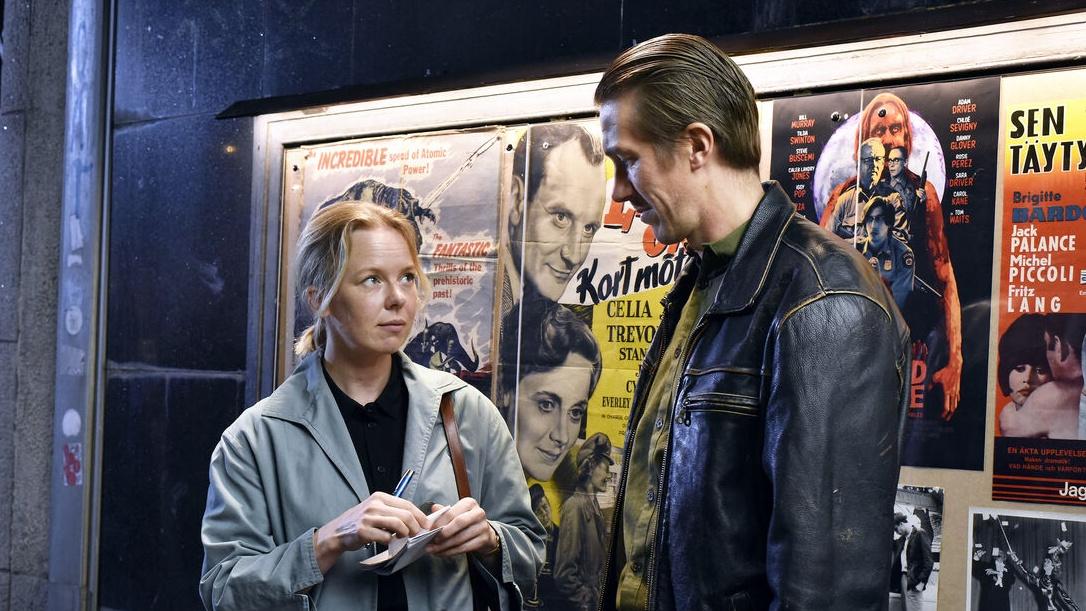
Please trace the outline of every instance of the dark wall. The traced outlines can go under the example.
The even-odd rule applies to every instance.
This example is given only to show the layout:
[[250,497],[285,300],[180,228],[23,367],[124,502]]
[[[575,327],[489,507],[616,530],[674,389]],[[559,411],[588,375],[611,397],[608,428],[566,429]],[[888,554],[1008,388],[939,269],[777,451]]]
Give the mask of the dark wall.
[[688,31],[716,38],[729,51],[803,45],[998,20],[1060,9],[1060,3],[934,0],[682,1],[628,0],[511,2],[504,0],[434,3],[399,0],[214,0],[118,0],[109,249],[107,361],[99,604],[116,609],[198,609],[197,586],[200,570],[199,524],[206,492],[208,457],[222,430],[244,409],[247,324],[251,311],[248,296],[252,145],[251,118],[216,120],[215,115],[235,102],[349,88],[335,96],[359,95],[359,86],[402,92],[441,86],[448,78],[475,85],[507,75],[533,76],[570,70],[599,70],[606,59],[636,41],[669,31]]

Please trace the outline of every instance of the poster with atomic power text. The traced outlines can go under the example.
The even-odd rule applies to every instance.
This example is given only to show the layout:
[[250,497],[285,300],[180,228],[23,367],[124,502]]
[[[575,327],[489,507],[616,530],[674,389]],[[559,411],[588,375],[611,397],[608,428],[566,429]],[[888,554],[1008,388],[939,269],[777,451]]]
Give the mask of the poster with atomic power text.
[[[493,310],[497,264],[501,128],[482,129],[352,141],[305,147],[302,161],[286,169],[290,186],[286,192],[283,228],[284,261],[291,261],[298,238],[314,211],[339,202],[369,202],[401,212],[410,222],[424,272],[432,285],[429,294],[423,294],[404,353],[420,365],[453,373],[487,394],[491,393]],[[295,289],[297,269],[285,265],[281,283],[282,341],[289,346],[296,335],[313,322],[312,314]]]

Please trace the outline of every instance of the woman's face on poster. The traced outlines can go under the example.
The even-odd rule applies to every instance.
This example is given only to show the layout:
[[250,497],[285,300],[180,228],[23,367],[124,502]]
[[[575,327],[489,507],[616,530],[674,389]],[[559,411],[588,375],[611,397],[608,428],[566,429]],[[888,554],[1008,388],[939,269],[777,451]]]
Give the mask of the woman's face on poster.
[[601,460],[593,469],[590,481],[590,492],[595,493],[605,491],[611,475],[608,461]]
[[572,446],[580,431],[586,412],[591,385],[592,367],[587,358],[577,354],[570,354],[561,366],[553,369],[529,374],[520,379],[517,393],[516,440],[517,450],[525,472],[531,478],[542,481],[549,480]]
[[1030,394],[1041,385],[1051,380],[1051,375],[1047,367],[1042,365],[1023,363],[1014,367],[1008,374],[1008,385],[1010,389],[1010,398],[1015,405],[1021,407]]

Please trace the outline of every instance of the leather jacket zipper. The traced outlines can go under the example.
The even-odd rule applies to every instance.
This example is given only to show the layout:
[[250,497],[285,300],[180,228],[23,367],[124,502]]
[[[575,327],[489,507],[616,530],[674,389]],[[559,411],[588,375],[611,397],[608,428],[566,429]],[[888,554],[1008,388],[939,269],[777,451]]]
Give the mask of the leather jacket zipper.
[[[685,349],[694,344],[698,337],[705,327],[705,317],[703,316],[698,322],[691,334],[686,345],[682,354],[681,352],[680,368],[685,367],[685,363],[687,356]],[[686,426],[690,426],[691,422],[690,413],[685,399],[680,406],[676,416],[676,420],[680,421]],[[680,373],[676,377],[675,384],[673,388],[673,396],[677,397],[679,383],[682,369],[680,369]]]
[[[673,442],[674,419],[681,419],[687,427],[690,423],[690,417],[684,403],[676,417],[672,419],[669,425],[668,440],[663,452],[655,500],[660,504],[656,525],[649,546],[649,557],[647,565],[646,585],[649,593],[646,609],[654,609],[656,601],[656,591],[653,586],[657,565],[656,560],[659,535],[664,517],[663,507],[666,491],[666,477],[670,452],[670,447]],[[685,342],[678,358],[676,374],[672,390],[672,397],[677,398],[679,385],[689,356],[689,348],[696,343],[698,336],[705,326],[703,315]]]
[[[621,536],[617,531],[623,510],[624,500],[628,478],[629,457],[632,452],[632,442],[636,427],[628,427],[624,437],[623,462],[624,467],[619,484],[618,491],[611,523],[611,535],[608,552],[605,556],[602,577],[605,586],[610,575],[612,558],[615,554],[616,537]],[[660,347],[658,357],[653,362],[647,379],[654,379],[664,352],[667,347],[667,328],[661,323],[661,334],[658,338]],[[648,386],[640,384],[636,389],[632,410],[637,410],[647,395]],[[670,293],[660,301],[663,308],[662,321],[666,320],[667,313],[671,304]],[[597,603],[597,611],[603,611],[607,587],[603,587]],[[616,583],[616,594],[620,584]]]

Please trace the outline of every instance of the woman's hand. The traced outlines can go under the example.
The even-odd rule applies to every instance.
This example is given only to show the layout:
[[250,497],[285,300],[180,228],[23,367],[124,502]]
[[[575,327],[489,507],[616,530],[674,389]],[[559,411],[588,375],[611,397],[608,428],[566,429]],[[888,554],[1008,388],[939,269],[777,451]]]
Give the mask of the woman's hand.
[[[486,518],[486,513],[473,498],[465,497],[452,506],[429,527],[432,528],[444,527],[441,533],[426,547],[429,553],[436,556],[447,557],[470,552],[491,555],[498,552],[500,548],[500,540],[497,534]],[[441,510],[444,506],[434,503],[433,512]]]
[[313,537],[318,565],[322,573],[326,573],[344,552],[356,550],[369,543],[373,542],[387,545],[393,537],[414,535],[421,531],[427,523],[426,515],[409,501],[381,492],[377,492],[318,529]]

